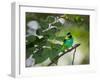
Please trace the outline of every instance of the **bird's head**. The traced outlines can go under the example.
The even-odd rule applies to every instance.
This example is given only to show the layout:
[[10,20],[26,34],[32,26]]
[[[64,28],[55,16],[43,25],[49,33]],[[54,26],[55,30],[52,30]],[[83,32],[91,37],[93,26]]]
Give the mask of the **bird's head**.
[[72,38],[71,32],[68,32],[66,35],[66,36],[68,39]]

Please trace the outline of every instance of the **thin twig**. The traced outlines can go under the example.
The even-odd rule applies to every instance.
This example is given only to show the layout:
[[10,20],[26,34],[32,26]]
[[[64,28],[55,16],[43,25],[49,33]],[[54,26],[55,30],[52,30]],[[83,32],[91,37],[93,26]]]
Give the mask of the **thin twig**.
[[76,48],[75,49],[73,55],[72,65],[74,65],[75,56]]

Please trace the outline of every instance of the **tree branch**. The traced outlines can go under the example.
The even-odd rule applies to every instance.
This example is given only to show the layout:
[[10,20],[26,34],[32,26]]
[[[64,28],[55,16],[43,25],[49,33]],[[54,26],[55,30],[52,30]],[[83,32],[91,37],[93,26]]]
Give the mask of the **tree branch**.
[[67,50],[68,51],[64,51],[61,55],[55,57],[48,65],[49,66],[56,62],[59,58],[66,54],[74,49],[75,49],[79,46],[81,45],[79,44],[75,44],[72,48]]

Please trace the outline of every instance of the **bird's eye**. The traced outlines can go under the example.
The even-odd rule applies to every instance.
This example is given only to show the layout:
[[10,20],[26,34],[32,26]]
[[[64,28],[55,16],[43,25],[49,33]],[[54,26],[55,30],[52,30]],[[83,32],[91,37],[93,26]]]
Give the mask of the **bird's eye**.
[[69,33],[68,31],[67,35],[71,35],[70,31]]

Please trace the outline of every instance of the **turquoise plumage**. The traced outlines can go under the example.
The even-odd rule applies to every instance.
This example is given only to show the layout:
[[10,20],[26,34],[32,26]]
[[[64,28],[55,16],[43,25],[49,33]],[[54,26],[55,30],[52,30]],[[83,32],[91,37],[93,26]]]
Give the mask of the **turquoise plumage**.
[[72,36],[70,32],[68,32],[63,42],[62,49],[60,50],[65,51],[63,50],[68,49],[72,47],[74,41]]

